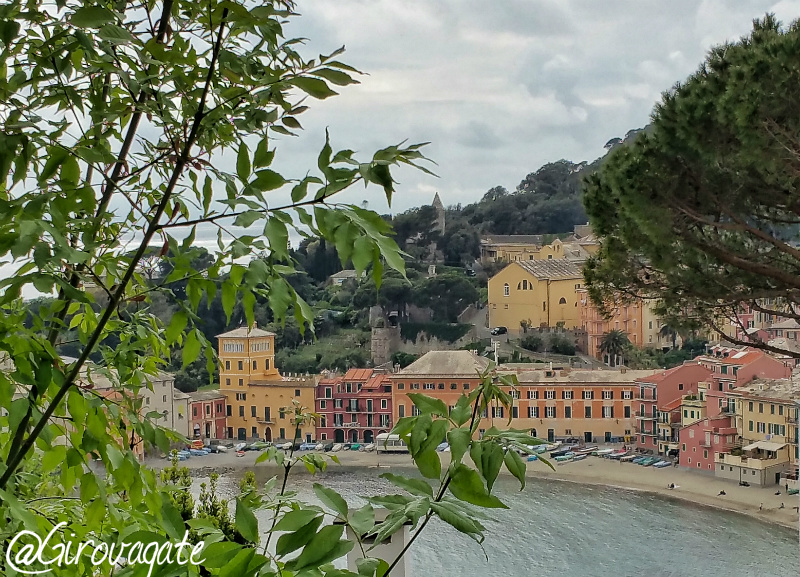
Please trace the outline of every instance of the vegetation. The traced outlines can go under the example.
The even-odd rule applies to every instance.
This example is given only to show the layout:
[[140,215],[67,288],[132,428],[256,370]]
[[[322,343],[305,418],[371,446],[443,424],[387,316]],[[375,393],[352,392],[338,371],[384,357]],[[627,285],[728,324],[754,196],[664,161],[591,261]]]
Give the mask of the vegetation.
[[576,352],[576,348],[573,342],[563,335],[555,334],[549,338],[549,349],[551,353],[566,355],[574,355]]
[[401,325],[400,329],[403,340],[416,342],[422,332],[429,338],[437,338],[440,342],[454,343],[458,340],[463,337],[472,329],[472,325],[464,324],[432,323],[415,323],[409,322]]
[[528,350],[535,352],[542,350],[543,346],[543,341],[541,337],[534,335],[524,336],[520,341],[520,346]]
[[599,348],[601,352],[607,360],[606,362],[611,366],[615,366],[623,364],[623,354],[629,350],[632,346],[627,335],[624,331],[617,329],[612,329],[602,335]]
[[[692,330],[707,326],[730,341],[722,328],[731,319],[746,328],[739,315],[744,309],[796,320],[800,291],[800,254],[796,245],[800,221],[800,205],[796,192],[800,186],[800,147],[795,136],[800,128],[795,91],[800,72],[792,63],[797,59],[800,26],[782,27],[771,15],[754,22],[752,33],[741,41],[713,48],[698,72],[666,94],[653,113],[651,129],[629,145],[615,147],[600,170],[587,179],[585,203],[594,231],[602,237],[602,250],[584,269],[592,300],[597,303],[610,302],[618,295],[658,299],[657,313],[677,330]],[[798,353],[757,342],[760,347],[798,357]]]

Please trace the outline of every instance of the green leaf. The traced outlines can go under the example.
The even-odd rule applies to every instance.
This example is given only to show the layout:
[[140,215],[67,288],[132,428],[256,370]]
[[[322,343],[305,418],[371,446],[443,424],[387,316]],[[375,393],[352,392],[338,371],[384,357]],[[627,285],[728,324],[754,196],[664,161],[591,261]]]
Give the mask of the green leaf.
[[320,79],[305,77],[297,77],[290,82],[311,96],[318,99],[324,99],[338,94],[329,88],[326,82]]
[[168,345],[172,345],[177,342],[178,337],[186,327],[188,322],[188,318],[187,314],[184,310],[180,309],[173,314],[169,324],[166,329],[164,335],[166,341]]
[[520,481],[521,489],[525,487],[526,462],[512,449],[508,449],[505,454],[504,459],[507,470]]
[[319,512],[308,509],[301,510],[294,510],[285,514],[275,526],[274,531],[279,532],[290,532],[295,531],[306,525],[319,516]]
[[381,559],[375,558],[360,558],[356,560],[356,565],[358,570],[358,574],[362,576],[369,577],[374,576],[380,564]]
[[344,525],[329,525],[322,528],[311,540],[306,546],[296,560],[290,562],[286,565],[292,570],[298,571],[306,567],[322,565],[344,556],[354,547],[355,543],[348,540],[340,540],[344,529]]
[[237,156],[236,168],[238,176],[243,183],[247,183],[251,173],[251,168],[249,151],[246,145],[244,143],[240,144]]
[[235,218],[234,222],[234,226],[245,228],[249,227],[257,221],[263,218],[265,216],[262,212],[255,210],[249,210],[240,214]]
[[182,368],[184,369],[198,358],[201,350],[201,344],[198,339],[196,329],[188,333],[184,343],[184,346],[182,352]]
[[397,475],[390,473],[386,473],[379,475],[394,485],[403,489],[414,495],[421,496],[426,496],[433,497],[433,490],[430,484],[423,480],[409,478],[401,475]]
[[456,428],[450,430],[447,434],[448,442],[450,446],[451,458],[451,463],[460,463],[469,446],[472,439],[470,429],[462,428]]
[[39,181],[42,182],[54,176],[58,168],[66,159],[69,154],[68,150],[62,147],[54,146],[47,149],[48,157],[42,170],[39,176]]
[[477,472],[462,464],[459,464],[453,473],[449,489],[454,496],[461,500],[481,507],[492,508],[508,508],[498,498],[487,493],[482,482],[480,477]]
[[364,535],[373,529],[375,522],[375,516],[373,506],[368,504],[352,513],[349,523],[357,535]]
[[103,25],[98,32],[99,37],[116,45],[126,44],[134,41],[135,37],[127,30],[115,25]]
[[182,539],[186,530],[185,524],[179,512],[172,503],[168,494],[162,492],[162,520],[163,526],[166,530],[168,535],[174,539]]
[[252,543],[258,543],[258,523],[254,514],[250,508],[238,497],[236,501],[235,522],[235,526],[238,532],[247,540]]
[[431,503],[432,510],[444,521],[460,532],[477,538],[479,542],[483,542],[483,532],[485,529],[480,523],[466,515],[465,512],[459,510],[450,503],[437,502]]
[[210,176],[207,175],[204,182],[203,189],[203,203],[204,213],[208,213],[213,196],[212,180]]
[[278,173],[269,169],[256,171],[256,179],[249,185],[256,189],[263,192],[278,189],[286,183],[285,179]]
[[419,453],[413,458],[421,474],[427,478],[434,479],[439,479],[441,475],[441,462],[438,454],[433,448]]
[[444,417],[448,417],[448,410],[446,405],[442,400],[433,398],[424,394],[416,393],[409,393],[407,395],[422,414],[432,414]]
[[469,421],[471,417],[472,409],[470,398],[462,394],[459,398],[454,408],[450,412],[450,417],[456,425],[460,427]]
[[270,151],[268,147],[269,142],[267,137],[265,137],[258,144],[253,157],[253,164],[254,168],[260,168],[270,165],[275,155],[275,151]]
[[276,544],[276,552],[278,556],[283,556],[304,546],[309,542],[316,533],[318,527],[322,524],[323,518],[320,516],[311,520],[308,524],[293,532],[284,534],[280,536]]
[[15,39],[21,28],[21,25],[17,22],[5,20],[0,20],[0,41],[7,46]]
[[494,442],[485,440],[473,442],[470,449],[470,456],[481,475],[486,481],[488,490],[490,491],[495,480],[503,463],[503,451],[501,447]]
[[321,77],[338,86],[345,86],[351,84],[358,84],[359,82],[347,74],[338,70],[327,68],[324,68],[314,71],[314,74]]
[[202,551],[201,558],[205,560],[201,565],[209,569],[222,568],[232,561],[243,548],[243,546],[239,544],[227,541],[208,544]]
[[313,487],[315,493],[322,503],[330,509],[338,513],[339,517],[345,520],[348,518],[348,506],[345,500],[335,491],[323,486],[316,482]]
[[75,11],[70,18],[70,21],[74,26],[82,28],[98,28],[116,20],[114,13],[107,9],[99,6],[85,6]]

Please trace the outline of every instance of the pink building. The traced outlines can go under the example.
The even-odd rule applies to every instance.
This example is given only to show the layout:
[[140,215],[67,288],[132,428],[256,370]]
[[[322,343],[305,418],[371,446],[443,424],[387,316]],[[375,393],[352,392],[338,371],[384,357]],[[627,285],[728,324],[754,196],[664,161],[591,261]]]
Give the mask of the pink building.
[[373,443],[378,434],[390,432],[392,425],[392,400],[391,383],[387,374],[373,371],[373,369],[350,369],[345,375],[321,380],[316,388],[316,412],[321,416],[316,428],[316,435],[319,441],[332,440],[336,442],[356,442]]
[[218,391],[198,391],[189,394],[190,398],[190,436],[195,439],[225,439],[227,429],[226,406],[226,397]]
[[651,376],[637,379],[635,383],[640,389],[636,401],[635,415],[636,449],[664,453],[665,444],[676,440],[679,423],[675,423],[672,414],[679,406],[679,402],[682,396],[698,392],[697,384],[708,379],[712,374],[710,370],[696,362],[691,361],[679,366]]
[[712,373],[707,395],[708,400],[707,413],[710,418],[726,411],[729,405],[724,393],[748,383],[757,378],[767,378],[771,379],[790,378],[793,369],[783,360],[777,359],[764,352],[756,349],[716,346],[709,349],[709,354],[701,356],[696,359],[700,364],[708,368]]
[[714,417],[706,417],[681,429],[679,435],[679,439],[681,447],[679,459],[680,466],[694,469],[713,474],[715,470],[715,457],[720,453],[728,452],[736,442],[738,433],[730,415],[719,415]]

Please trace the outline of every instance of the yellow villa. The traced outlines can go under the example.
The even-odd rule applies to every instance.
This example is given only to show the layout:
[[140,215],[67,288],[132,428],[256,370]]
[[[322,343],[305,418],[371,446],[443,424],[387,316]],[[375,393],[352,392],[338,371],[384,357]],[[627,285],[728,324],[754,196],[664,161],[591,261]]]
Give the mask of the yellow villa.
[[520,331],[520,321],[529,321],[532,327],[549,326],[554,327],[562,324],[564,328],[571,329],[581,326],[581,316],[576,292],[584,283],[580,264],[566,259],[554,259],[550,260],[530,260],[513,262],[488,281],[489,326],[505,326],[512,332]]
[[[241,327],[217,336],[219,344],[219,358],[220,392],[226,396],[228,437],[243,440],[292,440],[295,435],[295,426],[292,420],[293,400],[312,412],[314,407],[315,380],[313,376],[282,376],[275,365],[275,333],[254,328]],[[314,423],[309,423],[301,427],[299,438],[308,441],[314,439]]]

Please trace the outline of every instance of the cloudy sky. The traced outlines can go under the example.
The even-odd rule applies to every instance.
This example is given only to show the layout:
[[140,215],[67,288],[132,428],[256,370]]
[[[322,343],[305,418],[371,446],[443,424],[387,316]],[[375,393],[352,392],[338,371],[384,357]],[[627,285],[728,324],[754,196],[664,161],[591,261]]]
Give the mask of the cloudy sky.
[[[303,15],[286,28],[288,35],[308,37],[305,54],[327,53],[344,44],[348,50],[341,59],[367,73],[360,85],[343,88],[340,96],[314,104],[300,119],[306,130],[299,139],[283,138],[276,158],[288,171],[300,173],[313,166],[327,126],[331,132],[334,148],[350,148],[369,154],[377,148],[407,139],[411,142],[431,141],[426,153],[437,162],[437,179],[406,169],[397,174],[401,190],[392,207],[394,213],[429,202],[437,190],[446,205],[473,202],[495,184],[512,189],[527,175],[545,163],[563,158],[575,161],[592,160],[603,154],[606,141],[647,124],[650,112],[662,92],[695,71],[711,47],[748,33],[752,19],[773,11],[785,24],[800,16],[800,1],[686,0],[497,0],[298,0],[298,11]],[[344,198],[355,203],[367,199],[374,210],[387,210],[377,191],[366,196],[361,188]]]

